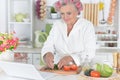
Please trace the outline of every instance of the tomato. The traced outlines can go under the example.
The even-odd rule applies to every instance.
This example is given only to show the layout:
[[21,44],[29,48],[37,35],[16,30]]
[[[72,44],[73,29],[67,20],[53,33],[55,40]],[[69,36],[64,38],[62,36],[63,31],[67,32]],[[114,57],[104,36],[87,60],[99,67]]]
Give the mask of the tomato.
[[70,70],[70,66],[66,66],[68,65],[64,66],[63,67],[64,72],[65,71],[69,71]]
[[100,77],[100,72],[96,71],[91,71],[90,74],[91,77]]
[[73,64],[74,65],[70,65],[70,69],[75,71],[75,69],[76,71],[78,67],[76,66],[78,65]]
[[64,71],[74,70],[74,71],[78,69],[77,65],[73,64],[71,65],[65,65],[63,68]]

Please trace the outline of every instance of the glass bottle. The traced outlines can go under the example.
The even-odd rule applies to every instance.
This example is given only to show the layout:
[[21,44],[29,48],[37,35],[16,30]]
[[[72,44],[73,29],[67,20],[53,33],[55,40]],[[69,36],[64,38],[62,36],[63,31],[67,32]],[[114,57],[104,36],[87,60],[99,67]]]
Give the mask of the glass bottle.
[[87,70],[91,68],[88,58],[90,56],[86,55],[86,57],[83,63],[82,68],[83,71]]

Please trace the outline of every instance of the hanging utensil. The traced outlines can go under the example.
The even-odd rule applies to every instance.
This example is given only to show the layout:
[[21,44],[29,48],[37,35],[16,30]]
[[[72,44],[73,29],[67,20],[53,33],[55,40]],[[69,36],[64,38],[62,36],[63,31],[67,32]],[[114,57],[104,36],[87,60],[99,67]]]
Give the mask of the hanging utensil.
[[105,18],[104,17],[104,9],[103,7],[102,14],[102,20],[98,23],[103,24],[107,23],[106,22]]

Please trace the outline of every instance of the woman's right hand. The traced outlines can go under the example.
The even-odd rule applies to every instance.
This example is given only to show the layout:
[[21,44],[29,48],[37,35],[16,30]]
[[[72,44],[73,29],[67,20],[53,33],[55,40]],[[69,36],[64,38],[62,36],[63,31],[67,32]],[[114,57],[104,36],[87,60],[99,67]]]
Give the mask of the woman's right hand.
[[49,52],[45,54],[44,58],[45,62],[49,68],[53,69],[54,67],[54,55],[50,52]]

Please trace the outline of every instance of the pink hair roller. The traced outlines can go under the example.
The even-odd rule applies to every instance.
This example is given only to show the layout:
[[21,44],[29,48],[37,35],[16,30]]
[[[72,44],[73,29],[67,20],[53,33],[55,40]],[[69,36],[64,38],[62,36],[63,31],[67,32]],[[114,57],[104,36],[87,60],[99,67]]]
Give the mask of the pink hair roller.
[[80,11],[84,9],[83,8],[81,2],[77,2],[75,5]]

